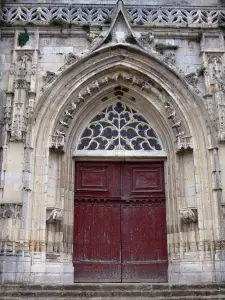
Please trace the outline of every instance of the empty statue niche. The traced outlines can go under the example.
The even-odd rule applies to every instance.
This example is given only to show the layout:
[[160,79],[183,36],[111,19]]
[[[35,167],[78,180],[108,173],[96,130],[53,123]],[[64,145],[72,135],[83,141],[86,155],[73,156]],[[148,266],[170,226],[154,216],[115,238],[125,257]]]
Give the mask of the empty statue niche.
[[50,258],[55,258],[59,256],[61,251],[62,239],[63,234],[62,231],[62,225],[63,213],[61,209],[55,208],[48,208],[47,211],[47,218],[46,222],[47,232],[46,239],[47,258],[52,259]]
[[184,244],[180,246],[183,250],[184,254],[190,252],[194,252],[198,250],[199,235],[198,230],[198,216],[196,194],[196,183],[194,167],[194,158],[192,150],[182,151],[178,156],[178,160],[180,179],[180,212],[179,210],[180,218],[180,231],[183,236],[182,240]]
[[60,152],[54,151],[50,151],[49,159],[48,178],[47,202],[46,215],[46,230],[47,228],[46,240],[47,258],[51,259],[55,258],[60,255],[62,244],[63,228],[62,230],[63,211],[62,206],[63,208],[63,189],[61,185],[61,179],[63,171],[62,168],[62,156]]

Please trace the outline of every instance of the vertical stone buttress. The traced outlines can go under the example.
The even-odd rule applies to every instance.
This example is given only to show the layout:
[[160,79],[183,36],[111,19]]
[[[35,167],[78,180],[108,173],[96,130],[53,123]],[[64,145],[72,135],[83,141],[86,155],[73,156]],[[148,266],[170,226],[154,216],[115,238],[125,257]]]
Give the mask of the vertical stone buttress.
[[[225,180],[224,173],[221,178],[221,172],[225,171],[225,163],[223,158],[225,154],[225,148],[224,144],[225,140],[225,88],[224,83],[225,75],[224,71],[225,59],[224,37],[222,31],[216,34],[204,33],[201,42],[201,51],[204,71],[205,91],[206,91],[204,96],[205,102],[215,135],[209,141],[210,147],[208,148],[211,166],[209,170],[211,169],[212,182],[210,183],[209,188],[212,192],[212,197],[211,206],[207,198],[204,209],[204,221],[205,231],[203,250],[204,250],[202,259],[206,262],[212,259],[214,262],[214,276],[213,281],[217,281],[224,280],[223,275],[224,271],[223,254],[224,227],[222,223],[223,217],[222,212],[222,208],[225,207],[224,198]],[[211,219],[213,220],[213,224],[209,224]],[[213,232],[209,228],[214,228]]]
[[3,262],[1,271],[4,277],[1,281],[20,281],[19,274],[25,270],[18,270],[18,261],[23,262],[30,260],[30,239],[31,217],[31,193],[32,189],[31,178],[32,173],[31,160],[33,149],[29,141],[30,132],[28,131],[29,123],[31,119],[35,104],[38,51],[38,41],[39,37],[37,31],[31,33],[28,43],[21,48],[18,44],[18,39],[20,32],[16,30],[15,33],[11,64],[9,74],[8,87],[6,93],[4,105],[4,124],[1,142],[2,154],[1,186],[0,213],[0,221],[2,230],[0,235],[1,259]]

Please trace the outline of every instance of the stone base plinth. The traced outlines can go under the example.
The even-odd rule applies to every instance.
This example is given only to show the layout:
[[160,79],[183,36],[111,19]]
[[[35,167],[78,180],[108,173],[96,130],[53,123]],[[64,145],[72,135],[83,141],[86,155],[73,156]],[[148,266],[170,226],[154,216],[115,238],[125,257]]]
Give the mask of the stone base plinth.
[[6,257],[0,257],[0,283],[10,283],[39,284],[73,284],[74,278],[74,271],[72,263],[46,262],[37,262],[33,263],[30,257],[5,256]]

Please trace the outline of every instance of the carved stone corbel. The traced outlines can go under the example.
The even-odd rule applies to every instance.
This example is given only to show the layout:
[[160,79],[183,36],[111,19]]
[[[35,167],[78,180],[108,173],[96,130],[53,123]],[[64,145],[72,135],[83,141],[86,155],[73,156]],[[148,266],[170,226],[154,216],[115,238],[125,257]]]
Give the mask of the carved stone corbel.
[[46,223],[54,223],[52,224],[59,222],[63,220],[63,210],[60,208],[47,208],[46,221]]
[[198,221],[198,217],[197,208],[190,208],[186,207],[188,208],[182,208],[180,211],[180,217],[181,221],[185,224],[196,223]]
[[52,149],[54,149],[62,151],[64,147],[65,143],[65,136],[63,135],[53,135],[51,136],[50,147]]
[[178,136],[177,141],[177,147],[176,151],[177,153],[181,153],[185,151],[193,151],[193,146],[192,137],[190,136]]

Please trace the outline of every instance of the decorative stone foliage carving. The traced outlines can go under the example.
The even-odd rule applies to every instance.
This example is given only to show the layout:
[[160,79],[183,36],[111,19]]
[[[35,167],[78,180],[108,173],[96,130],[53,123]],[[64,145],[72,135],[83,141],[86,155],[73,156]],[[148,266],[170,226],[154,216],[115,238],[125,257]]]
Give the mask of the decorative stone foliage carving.
[[191,150],[192,152],[193,148],[192,137],[190,136],[178,136],[177,145],[177,153],[179,153],[185,151]]
[[140,40],[143,45],[144,46],[148,46],[152,44],[154,40],[154,35],[152,33],[148,32],[149,33],[142,33],[140,39]]
[[198,76],[195,72],[191,72],[193,73],[190,73],[186,75],[185,74],[185,78],[190,85],[196,88],[199,81]]
[[[28,3],[23,3],[23,7],[18,5],[13,7],[5,6],[3,9],[3,14],[2,18],[7,22],[11,22],[19,20],[22,21],[46,21],[48,22],[54,19],[62,19],[68,22],[85,23],[83,22],[95,23],[104,22],[112,14],[113,6],[109,5],[102,7],[98,5],[90,5],[82,7],[79,4],[55,6],[50,4],[47,6],[33,6]],[[136,24],[141,21],[143,24],[147,23],[151,23],[155,25],[160,24],[164,24],[168,26],[186,26],[191,25],[196,27],[203,26],[210,26],[219,22],[225,22],[225,11],[217,8],[213,8],[205,10],[200,8],[186,9],[187,8],[161,7],[156,8],[151,6],[143,8],[131,6],[127,6],[127,11],[132,22]]]
[[180,210],[180,217],[182,222],[186,224],[195,223],[198,221],[198,217],[197,208],[184,208]]
[[68,53],[66,65],[70,65],[77,61],[78,58],[77,57],[74,53],[70,52],[71,53]]
[[57,74],[56,73],[51,71],[47,71],[46,73],[46,77],[45,75],[44,77],[46,84],[49,84],[56,80],[57,76]]
[[176,57],[174,53],[167,53],[164,57],[163,61],[169,65],[174,66],[176,62]]
[[0,204],[0,219],[5,219],[9,218],[14,219],[18,218],[21,219],[22,213],[22,205],[16,204]]
[[97,42],[99,38],[99,34],[96,33],[92,31],[88,33],[87,32],[87,36],[86,34],[88,41],[93,45],[97,43],[95,42]]
[[159,151],[162,150],[162,145],[157,135],[148,122],[138,113],[132,108],[118,101],[117,103],[110,105],[95,117],[93,118],[84,131],[79,141],[78,150],[149,150],[155,150]]
[[[58,76],[57,73],[50,71],[46,71],[46,75],[44,76],[43,77],[45,82],[42,88],[41,89],[42,92],[44,92],[46,88],[56,80]],[[62,66],[58,71],[63,71],[67,66],[66,64]]]
[[48,209],[47,210],[47,215],[46,222],[49,223],[55,223],[61,221],[62,221],[63,217],[63,210],[59,208],[50,208]]

